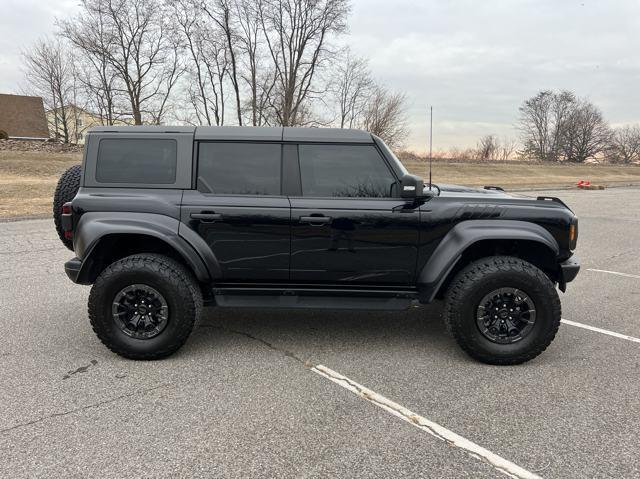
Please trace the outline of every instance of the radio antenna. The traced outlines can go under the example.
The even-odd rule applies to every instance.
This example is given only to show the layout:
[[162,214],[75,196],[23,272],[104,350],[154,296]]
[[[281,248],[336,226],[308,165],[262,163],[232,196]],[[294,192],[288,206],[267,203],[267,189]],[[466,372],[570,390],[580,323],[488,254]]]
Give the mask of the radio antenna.
[[432,188],[432,149],[433,127],[433,108],[434,107],[430,106],[430,123],[429,146],[429,189],[431,192]]

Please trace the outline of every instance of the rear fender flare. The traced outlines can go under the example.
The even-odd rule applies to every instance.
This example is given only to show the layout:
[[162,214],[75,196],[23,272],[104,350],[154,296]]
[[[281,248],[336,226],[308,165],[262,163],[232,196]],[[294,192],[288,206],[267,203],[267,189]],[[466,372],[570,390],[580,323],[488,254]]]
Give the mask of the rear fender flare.
[[468,220],[458,224],[447,233],[436,248],[428,261],[419,273],[417,282],[420,295],[420,301],[425,303],[432,302],[440,288],[461,257],[465,250],[478,241],[489,240],[518,240],[535,241],[545,246],[557,257],[559,253],[559,245],[551,233],[538,224],[523,221],[511,220]]
[[75,229],[74,249],[82,264],[78,277],[80,283],[89,273],[90,259],[97,246],[104,237],[115,235],[145,235],[159,239],[175,250],[189,266],[199,281],[208,282],[214,277],[219,276],[220,268],[217,261],[208,248],[209,256],[205,259],[200,255],[196,245],[191,244],[183,237],[178,234],[180,227],[180,221],[168,216],[155,214],[118,212],[116,213],[102,212],[83,213]]

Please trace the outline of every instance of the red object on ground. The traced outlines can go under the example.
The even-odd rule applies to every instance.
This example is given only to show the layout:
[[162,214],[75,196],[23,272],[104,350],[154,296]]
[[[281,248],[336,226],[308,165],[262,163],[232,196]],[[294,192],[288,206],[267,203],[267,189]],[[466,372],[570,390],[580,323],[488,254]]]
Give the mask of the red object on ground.
[[579,187],[584,185],[584,181],[583,180],[579,180],[577,184],[578,188]]
[[584,186],[590,186],[590,182],[591,181],[587,180],[584,182]]

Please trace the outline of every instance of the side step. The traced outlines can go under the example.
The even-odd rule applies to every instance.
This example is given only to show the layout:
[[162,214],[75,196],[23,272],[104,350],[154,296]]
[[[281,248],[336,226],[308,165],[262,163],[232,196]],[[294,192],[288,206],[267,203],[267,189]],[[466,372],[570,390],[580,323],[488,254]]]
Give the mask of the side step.
[[356,310],[376,310],[399,311],[408,309],[418,300],[415,293],[403,291],[351,290],[285,289],[256,289],[214,288],[213,295],[215,305],[219,307],[234,308],[274,308],[297,309],[333,309]]

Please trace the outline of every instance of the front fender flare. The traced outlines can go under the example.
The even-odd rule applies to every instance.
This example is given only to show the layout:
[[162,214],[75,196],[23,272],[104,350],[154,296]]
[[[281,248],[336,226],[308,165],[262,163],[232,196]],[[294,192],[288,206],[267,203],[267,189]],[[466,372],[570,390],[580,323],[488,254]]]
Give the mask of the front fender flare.
[[510,220],[470,220],[459,223],[448,232],[436,248],[428,261],[419,273],[417,281],[420,302],[427,303],[432,301],[449,274],[453,269],[466,249],[478,241],[487,240],[522,240],[538,242],[551,250],[557,258],[560,250],[557,242],[551,233],[538,224],[524,221]]
[[78,282],[86,283],[89,272],[91,256],[96,247],[102,239],[108,236],[130,234],[151,236],[162,241],[175,250],[185,261],[190,267],[198,280],[205,282],[219,274],[220,269],[215,257],[208,258],[210,265],[201,257],[196,248],[183,237],[178,234],[180,225],[179,220],[165,215],[141,213],[126,213],[92,212],[83,214],[75,229],[74,242],[74,249],[82,264],[78,276]]

